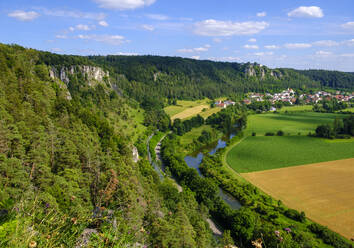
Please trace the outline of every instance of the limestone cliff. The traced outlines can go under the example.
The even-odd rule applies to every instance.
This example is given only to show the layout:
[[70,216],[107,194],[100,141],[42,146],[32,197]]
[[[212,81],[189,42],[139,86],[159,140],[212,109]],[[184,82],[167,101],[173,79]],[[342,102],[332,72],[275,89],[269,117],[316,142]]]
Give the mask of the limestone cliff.
[[105,81],[109,83],[109,72],[104,71],[102,68],[94,66],[80,65],[76,65],[78,66],[62,67],[61,68],[55,67],[51,67],[49,72],[52,79],[57,78],[64,82],[64,83],[68,84],[70,80],[70,75],[73,75],[77,73],[80,73],[84,75],[87,82],[89,86],[93,86],[98,83],[96,82],[101,82]]

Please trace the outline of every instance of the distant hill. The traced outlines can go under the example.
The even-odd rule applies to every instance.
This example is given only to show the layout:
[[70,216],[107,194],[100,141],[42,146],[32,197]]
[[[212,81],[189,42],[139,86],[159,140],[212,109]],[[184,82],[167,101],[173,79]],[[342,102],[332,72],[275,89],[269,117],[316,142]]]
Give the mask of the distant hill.
[[240,63],[218,62],[203,60],[198,60],[176,57],[146,56],[112,56],[93,56],[87,57],[93,62],[105,67],[121,79],[119,85],[132,96],[136,96],[144,93],[151,94],[156,94],[170,98],[191,99],[207,97],[212,98],[241,92],[272,90],[277,90],[289,87],[296,88],[317,88],[321,86],[319,82],[317,82],[302,74],[294,70],[284,69],[270,69],[255,63]]
[[322,86],[333,88],[342,89],[354,89],[354,73],[352,72],[329,71],[323,70],[304,70],[300,71],[296,71],[306,76],[315,81],[319,81],[320,82]]

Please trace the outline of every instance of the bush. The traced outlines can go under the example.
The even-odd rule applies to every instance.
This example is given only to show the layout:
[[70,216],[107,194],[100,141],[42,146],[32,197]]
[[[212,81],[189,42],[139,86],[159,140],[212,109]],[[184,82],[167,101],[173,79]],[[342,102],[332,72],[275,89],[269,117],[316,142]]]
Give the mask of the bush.
[[272,132],[269,132],[265,133],[265,136],[272,136],[276,135]]
[[252,132],[252,136],[256,136],[256,133],[254,132]]
[[284,212],[285,217],[286,215],[287,217],[300,222],[305,222],[306,220],[305,213],[303,212],[299,213],[297,210],[291,209],[289,209]]
[[277,133],[277,136],[284,136],[284,132],[281,130],[280,129]]

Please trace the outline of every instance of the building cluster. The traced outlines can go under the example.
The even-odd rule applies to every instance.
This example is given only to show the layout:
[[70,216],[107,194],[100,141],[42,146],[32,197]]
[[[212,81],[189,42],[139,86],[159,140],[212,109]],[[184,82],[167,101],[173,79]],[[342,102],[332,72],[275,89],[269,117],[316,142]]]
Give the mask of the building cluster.
[[334,94],[324,91],[319,91],[313,94],[302,94],[296,97],[295,91],[289,88],[279,93],[272,94],[268,93],[263,94],[259,93],[250,93],[247,98],[242,101],[246,104],[250,104],[253,102],[260,102],[266,100],[270,101],[273,105],[276,102],[286,102],[292,105],[296,102],[297,98],[302,101],[306,104],[315,104],[323,100],[330,100],[334,98],[341,102],[348,102],[354,99],[354,92],[350,93],[344,93],[338,91]]
[[217,107],[226,108],[228,106],[237,104],[234,102],[229,100],[223,101],[222,102],[221,100],[216,102],[213,104]]

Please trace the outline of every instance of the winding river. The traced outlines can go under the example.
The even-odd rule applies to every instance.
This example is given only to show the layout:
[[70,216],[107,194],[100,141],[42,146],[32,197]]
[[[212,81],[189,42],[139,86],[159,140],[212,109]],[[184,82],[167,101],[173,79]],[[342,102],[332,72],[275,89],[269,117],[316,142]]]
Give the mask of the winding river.
[[[207,150],[210,155],[211,155],[215,154],[218,149],[225,148],[227,145],[227,141],[236,135],[232,134],[231,135],[223,137],[216,142],[210,144],[195,152],[190,155],[184,157],[185,162],[186,162],[189,167],[194,168],[198,171],[199,175],[203,177],[203,176],[199,168],[204,156],[203,151]],[[233,209],[240,209],[242,205],[241,204],[238,200],[228,193],[223,190],[219,187],[219,196]]]

